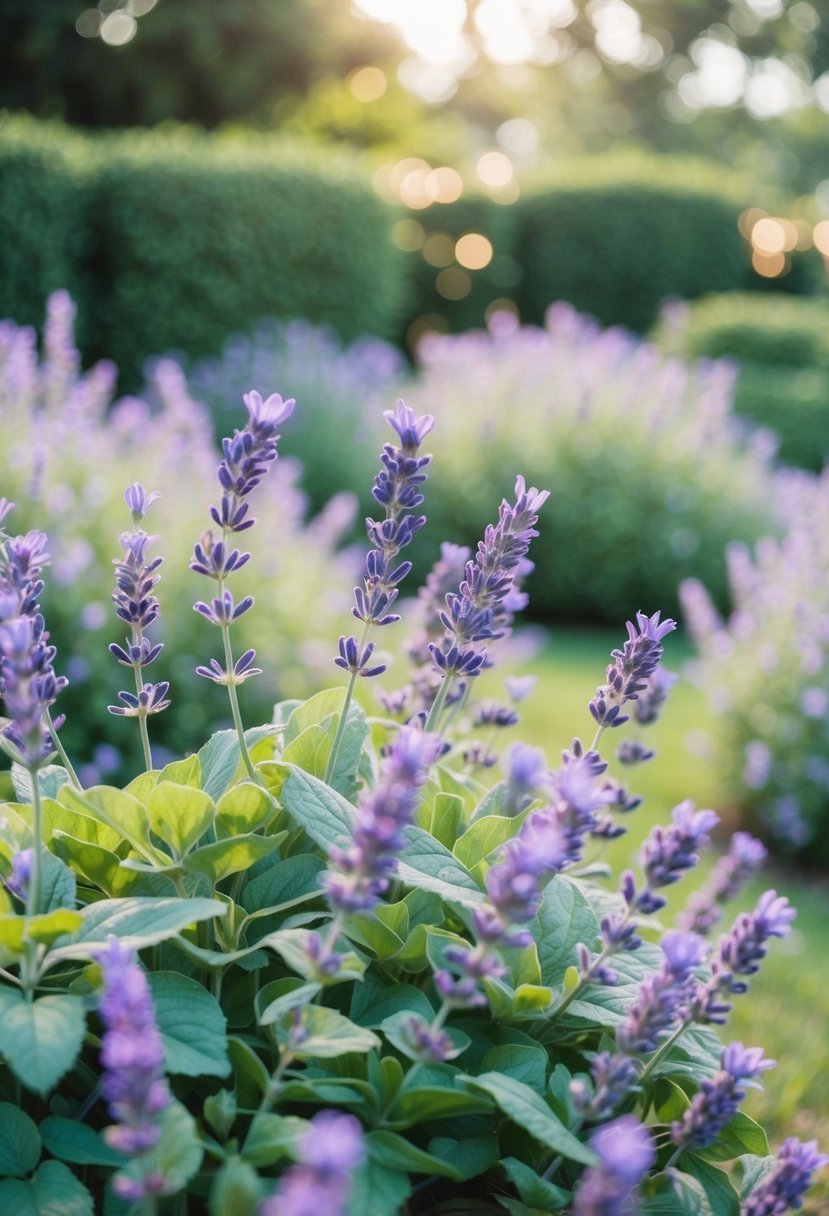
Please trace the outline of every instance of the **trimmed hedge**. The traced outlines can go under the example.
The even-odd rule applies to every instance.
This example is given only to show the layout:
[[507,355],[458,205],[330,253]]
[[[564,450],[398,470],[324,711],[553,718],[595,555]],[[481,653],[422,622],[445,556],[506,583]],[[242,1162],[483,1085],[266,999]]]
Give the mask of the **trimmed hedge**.
[[655,320],[661,302],[668,297],[691,299],[705,292],[746,289],[756,285],[747,250],[736,223],[747,198],[735,180],[725,180],[721,166],[662,158],[638,158],[616,162],[592,162],[574,167],[553,181],[541,183],[515,203],[517,227],[516,257],[524,269],[518,300],[524,322],[540,323],[550,302],[563,299],[606,325],[621,324],[643,333]]
[[248,328],[263,316],[301,316],[333,326],[346,340],[364,333],[386,336],[395,332],[405,289],[403,261],[388,235],[394,215],[346,163],[332,168],[317,155],[267,139],[230,139],[183,131],[166,134],[139,132],[84,139],[55,126],[45,132],[34,122],[12,120],[0,125],[0,155],[18,189],[7,188],[3,217],[12,226],[16,211],[31,196],[53,221],[45,250],[36,208],[16,239],[15,264],[44,264],[43,282],[23,283],[21,273],[11,273],[1,312],[17,319],[36,320],[48,287],[68,286],[78,298],[81,336],[85,357],[112,356],[133,383],[146,356],[174,349],[194,357],[218,351],[228,334]]

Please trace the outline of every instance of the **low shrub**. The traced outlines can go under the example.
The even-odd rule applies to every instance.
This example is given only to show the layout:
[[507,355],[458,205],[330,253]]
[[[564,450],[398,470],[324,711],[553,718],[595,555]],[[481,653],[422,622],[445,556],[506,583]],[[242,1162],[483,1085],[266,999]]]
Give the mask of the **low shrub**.
[[746,246],[737,226],[745,196],[737,181],[724,177],[721,166],[662,158],[602,159],[566,167],[555,179],[526,190],[515,206],[517,231],[516,256],[524,272],[517,297],[523,319],[531,323],[541,322],[546,308],[555,300],[565,300],[607,325],[622,324],[641,332],[654,323],[661,303],[668,297],[690,299],[712,291],[733,291],[751,288],[753,276]]
[[[407,721],[371,720],[351,699],[354,682],[379,675],[368,633],[389,624],[407,565],[399,556],[420,526],[427,458],[418,451],[433,422],[398,405],[374,489],[381,519],[367,521],[371,550],[354,601],[363,636],[339,639],[349,685],[278,705],[264,727],[245,731],[235,694],[257,671],[252,649],[234,658],[230,627],[249,613],[247,557],[231,546],[250,524],[249,494],[269,472],[291,403],[251,392],[245,429],[225,443],[209,528],[193,551],[194,569],[208,580],[200,612],[224,638],[224,658],[197,671],[229,692],[235,729],[214,734],[196,753],[155,768],[151,742],[169,684],[141,682],[156,654],[157,574],[143,520],[155,497],[135,482],[124,493],[134,527],[122,539],[118,605],[132,625],[132,644],[120,659],[136,673],[136,691],[118,695],[141,729],[146,766],[126,787],[82,785],[70,764],[48,764],[58,739],[47,715],[64,694],[37,605],[48,560],[43,533],[0,534],[0,665],[7,721],[0,742],[15,762],[15,798],[0,815],[0,976],[3,1205],[153,1215],[172,1197],[213,1213],[265,1216],[312,1210],[331,1216],[392,1216],[465,1211],[586,1215],[634,1208],[645,1216],[712,1211],[753,1216],[799,1206],[814,1171],[829,1159],[792,1136],[770,1157],[763,1129],[739,1110],[746,1088],[772,1066],[759,1046],[721,1045],[716,1033],[775,938],[787,935],[795,910],[770,890],[712,946],[704,936],[763,857],[757,842],[740,836],[703,897],[688,904],[681,928],[664,931],[654,917],[667,904],[662,892],[694,867],[718,816],[682,802],[644,844],[638,876],[626,871],[615,893],[585,850],[619,833],[636,800],[605,773],[611,742],[633,713],[639,727],[653,719],[665,697],[661,644],[675,623],[638,613],[589,706],[597,731],[590,747],[574,740],[555,771],[535,749],[513,747],[501,782],[478,780],[493,770],[479,748],[472,757],[460,723],[474,709],[474,676],[490,662],[489,643],[518,609],[523,565],[546,494],[519,478],[445,606],[425,663],[434,680],[427,711]],[[627,762],[645,761],[647,750],[634,734],[619,746]],[[477,705],[476,719],[491,733],[499,710]]]
[[725,620],[716,612],[704,587],[695,580],[682,586],[682,601],[686,622],[700,652],[698,676],[719,718],[713,754],[724,783],[746,824],[770,839],[782,853],[797,853],[804,862],[824,867],[829,863],[827,832],[829,813],[829,591],[825,574],[829,560],[829,477],[788,474],[781,485],[788,526],[782,540],[763,539],[752,551],[743,545],[730,545],[728,556],[732,609]]
[[433,490],[433,514],[446,534],[469,545],[482,529],[491,495],[508,493],[511,469],[520,463],[532,479],[552,487],[548,528],[540,543],[539,572],[530,585],[534,612],[546,618],[607,621],[620,606],[631,615],[642,602],[659,602],[672,611],[680,579],[694,575],[704,580],[719,603],[726,602],[724,546],[735,537],[750,543],[773,527],[772,477],[768,451],[741,432],[731,414],[734,369],[723,363],[692,364],[666,357],[654,347],[618,329],[604,331],[563,303],[549,310],[545,329],[515,328],[511,318],[500,316],[492,332],[453,337],[431,336],[420,345],[420,373],[407,390],[407,399],[438,416],[435,442],[438,461]]
[[[161,494],[170,528],[162,544],[165,601],[172,607],[163,624],[170,660],[165,673],[175,689],[196,660],[198,645],[191,606],[194,576],[187,574],[187,551],[203,529],[200,502],[214,473],[216,446],[208,413],[188,393],[180,368],[169,360],[158,363],[144,395],[113,400],[115,366],[102,362],[83,374],[72,338],[73,305],[64,292],[51,297],[41,360],[34,331],[7,321],[0,325],[0,408],[7,440],[0,450],[0,483],[6,496],[15,500],[20,527],[32,526],[46,511],[55,518],[50,537],[54,562],[45,604],[62,671],[69,675],[67,739],[90,782],[134,760],[135,741],[122,722],[101,712],[118,676],[106,642],[124,640],[111,603],[117,537],[128,522],[120,497],[135,468]],[[258,508],[278,525],[280,541],[259,552],[252,590],[274,624],[261,646],[283,696],[304,695],[331,663],[327,646],[319,647],[319,637],[328,635],[358,566],[355,553],[342,549],[342,537],[351,530],[356,504],[347,494],[336,495],[316,518],[307,520],[307,498],[298,488],[299,467],[286,458],[263,487]],[[159,741],[171,752],[191,748],[215,724],[214,709],[185,678],[179,695],[181,710]],[[266,715],[270,705],[251,704],[255,716]],[[99,723],[93,733],[84,725],[88,717]]]

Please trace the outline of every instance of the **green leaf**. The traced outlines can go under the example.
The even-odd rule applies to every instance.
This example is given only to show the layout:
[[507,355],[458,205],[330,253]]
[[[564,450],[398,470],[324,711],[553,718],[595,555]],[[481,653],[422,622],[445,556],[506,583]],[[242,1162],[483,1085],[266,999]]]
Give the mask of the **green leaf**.
[[129,1162],[121,1172],[132,1179],[140,1179],[146,1171],[160,1174],[165,1180],[165,1194],[174,1194],[183,1189],[200,1168],[203,1152],[195,1122],[184,1106],[174,1101],[157,1117],[161,1130],[161,1138],[155,1149],[134,1161]]
[[203,1113],[205,1121],[222,1141],[227,1140],[238,1113],[238,1106],[235,1094],[227,1089],[220,1089],[217,1093],[209,1095],[203,1103]]
[[452,1164],[416,1147],[397,1133],[382,1130],[369,1132],[363,1139],[370,1157],[375,1161],[387,1167],[411,1173],[432,1174],[458,1181],[462,1179],[462,1173]]
[[776,1158],[772,1155],[760,1157],[751,1154],[747,1154],[739,1159],[740,1171],[740,1202],[747,1200],[753,1190],[763,1182],[776,1165]]
[[427,1119],[490,1113],[492,1109],[492,1100],[487,1093],[463,1090],[458,1087],[458,1080],[463,1076],[456,1067],[444,1064],[420,1065],[407,1076],[397,1096],[387,1120],[388,1124],[400,1128],[420,1124]]
[[156,972],[148,976],[157,1022],[164,1045],[166,1071],[172,1074],[190,1076],[227,1076],[231,1067],[227,1052],[226,1018],[218,1002],[201,984],[189,977],[175,972]]
[[41,849],[42,865],[42,885],[39,912],[47,913],[61,909],[76,909],[76,881],[74,873],[63,861],[47,850]]
[[346,1212],[348,1216],[396,1216],[411,1193],[412,1188],[406,1173],[386,1167],[370,1157],[356,1170],[352,1180]]
[[272,1024],[286,1013],[310,1003],[322,990],[322,984],[317,982],[305,983],[298,979],[288,978],[271,982],[257,994],[255,1004],[257,1012],[257,1021],[260,1026]]
[[[291,1053],[299,1059],[334,1058],[349,1052],[364,1053],[381,1046],[381,1040],[372,1032],[354,1023],[335,1010],[316,1005],[306,1007],[301,1023],[308,1036],[298,1045],[290,1044]],[[277,1024],[277,1038],[281,1046],[288,1046],[293,1017],[287,1013]]]
[[482,861],[487,859],[506,842],[514,836],[520,825],[520,821],[509,817],[492,815],[488,815],[482,818],[477,818],[457,840],[453,849],[453,853],[459,861],[471,870]]
[[127,792],[113,787],[97,786],[80,792],[68,784],[62,787],[59,794],[59,802],[83,815],[98,819],[118,833],[119,837],[129,842],[141,856],[148,860],[163,862],[167,859],[151,844],[147,814],[144,804]]
[[52,1156],[67,1162],[82,1165],[96,1165],[108,1167],[117,1167],[123,1165],[125,1160],[121,1154],[107,1145],[101,1135],[85,1124],[72,1119],[50,1116],[39,1126],[45,1148]]
[[66,1165],[59,1161],[46,1161],[40,1166],[31,1182],[9,1181],[0,1182],[0,1211],[12,1213],[16,1216],[94,1216],[92,1195]]
[[693,1153],[686,1152],[682,1155],[681,1162],[684,1169],[694,1177],[704,1190],[710,1204],[714,1216],[740,1216],[740,1204],[738,1195],[728,1175],[723,1171],[709,1164]]
[[169,782],[200,789],[201,785],[201,772],[199,759],[195,754],[180,760],[174,761],[168,764],[159,772],[156,784],[164,782]]
[[327,853],[333,845],[344,846],[350,840],[354,821],[355,809],[346,799],[324,783],[301,769],[291,765],[281,788],[281,801],[293,819],[305,830],[309,837]]
[[333,976],[325,978],[318,971],[310,957],[310,939],[316,935],[305,929],[295,929],[281,929],[267,935],[258,942],[260,946],[266,945],[280,955],[287,965],[305,978],[318,980],[322,983],[332,983],[361,978],[366,969],[366,963],[351,951],[342,957],[339,970]]
[[249,781],[245,781],[227,790],[220,798],[217,805],[215,825],[217,834],[220,838],[239,836],[255,831],[267,822],[274,810],[274,800],[263,787]]
[[567,968],[574,963],[577,943],[583,943],[592,948],[599,935],[599,920],[578,886],[562,874],[548,882],[539,911],[532,926],[533,937],[538,944],[538,951],[543,983],[554,988],[561,988]]
[[[627,1011],[636,999],[639,987],[643,980],[661,965],[662,952],[659,948],[645,941],[636,951],[614,955],[612,964],[621,981],[615,986],[589,984],[571,1004],[562,1018],[562,1023],[571,1018],[595,1026],[616,1027],[624,1021]],[[555,878],[552,885],[560,880]]]
[[690,1103],[690,1099],[682,1088],[666,1077],[658,1077],[653,1087],[653,1103],[659,1121],[666,1124],[681,1120]]
[[408,843],[398,862],[397,875],[410,886],[435,892],[447,901],[458,902],[474,907],[484,902],[485,896],[476,880],[462,864],[438,841],[418,827],[412,825],[403,830]]
[[[304,748],[306,752],[314,739],[313,752],[308,752],[313,767],[305,770],[320,776],[324,774],[338,727],[344,699],[344,689],[322,690],[297,707],[288,718],[284,734],[285,746],[283,757],[286,762],[298,763],[305,768],[295,744],[305,735]],[[353,701],[349,708],[345,728],[340,743],[330,785],[349,799],[356,788],[356,779],[362,749],[371,731],[363,708]]]
[[[69,781],[69,776],[65,768],[59,765],[54,764],[41,767],[37,772],[39,790],[42,798],[56,798],[61,787]],[[14,762],[11,767],[11,776],[16,800],[21,803],[32,804],[32,782],[29,770]]]
[[[237,772],[242,766],[241,753],[237,733],[234,728],[214,733],[206,744],[198,751],[198,759],[200,764],[202,789],[215,801],[227,790]],[[246,746],[250,749],[274,732],[270,726],[260,726],[245,731]]]
[[385,1019],[400,1011],[418,1015],[430,1021],[436,1014],[423,990],[410,985],[401,983],[388,987],[383,986],[369,970],[364,984],[354,986],[350,1016],[361,1025],[371,1029],[378,1029]]
[[309,1125],[308,1121],[295,1116],[286,1116],[265,1112],[258,1112],[253,1120],[242,1148],[242,1155],[245,1160],[258,1168],[267,1167],[295,1155],[297,1142],[308,1129]]
[[228,1040],[228,1050],[232,1062],[236,1084],[237,1100],[240,1108],[250,1109],[258,1107],[260,1099],[268,1089],[270,1084],[270,1073],[252,1047],[242,1039],[231,1035]]
[[[410,1044],[406,1029],[413,1020],[427,1029],[434,1018],[423,1018],[408,1011],[399,1011],[384,1019],[379,1028],[391,1044],[406,1058],[417,1061],[421,1058],[415,1048]],[[453,1027],[449,1027],[445,1029],[454,1047],[446,1053],[444,1059],[451,1060],[456,1058],[470,1047],[471,1040],[466,1033]]]
[[596,1154],[570,1132],[535,1091],[521,1082],[495,1072],[489,1072],[476,1077],[467,1076],[463,1078],[464,1084],[475,1089],[481,1089],[492,1097],[503,1113],[547,1147],[571,1160],[586,1164],[593,1164],[596,1160]]
[[465,1181],[486,1172],[496,1164],[499,1159],[497,1142],[493,1136],[485,1137],[470,1137],[459,1141],[448,1137],[437,1137],[430,1142],[428,1148],[429,1153],[455,1169],[459,1180]]
[[40,1158],[41,1150],[41,1139],[36,1124],[19,1107],[3,1101],[0,1105],[0,1176],[23,1178],[32,1171]]
[[160,780],[151,793],[147,806],[149,824],[154,834],[170,847],[175,858],[180,859],[194,847],[212,824],[215,818],[216,808],[211,798],[201,790],[191,786]]
[[569,1193],[540,1176],[537,1170],[513,1157],[508,1157],[503,1160],[503,1168],[524,1202],[545,1212],[558,1211],[567,1203],[570,1197]]
[[642,1185],[639,1210],[642,1216],[720,1216],[719,1211],[715,1214],[709,1202],[705,1191],[696,1178],[669,1167],[663,1172]]
[[124,896],[139,880],[138,875],[122,867],[119,855],[96,844],[79,839],[58,829],[52,836],[51,844],[57,854],[78,874],[93,886],[98,887],[111,897]]
[[76,804],[71,807],[64,804],[65,800],[45,799],[43,804],[44,838],[52,844],[59,835],[67,835],[82,842],[92,844],[114,853],[121,847],[123,840],[121,832],[110,826],[95,815],[90,808],[81,809]]
[[451,850],[461,830],[464,802],[459,795],[441,790],[434,782],[429,781],[424,788],[416,819],[418,825],[446,847]]
[[264,1195],[264,1185],[254,1168],[248,1163],[232,1157],[219,1170],[213,1178],[208,1203],[208,1212],[213,1216],[254,1216]]
[[183,869],[190,873],[205,873],[212,883],[216,884],[229,875],[250,869],[258,860],[271,854],[288,833],[282,832],[271,838],[253,834],[225,838],[199,847],[185,857],[182,863]]
[[110,933],[116,935],[123,944],[138,950],[171,938],[192,924],[226,914],[226,905],[219,901],[202,898],[155,897],[132,897],[123,899],[101,900],[82,909],[83,923],[73,943],[55,947],[49,954],[50,961],[91,958],[105,944]]
[[45,996],[29,1003],[19,990],[1,989],[0,994],[0,1014],[2,1018],[2,1035],[0,1047],[10,1069],[25,1087],[43,1095],[72,1067],[79,1052],[85,1031],[85,1019],[83,1003],[79,997],[65,993]]
[[546,1091],[547,1053],[542,1047],[519,1044],[503,1044],[491,1048],[484,1057],[480,1066],[483,1072],[498,1073],[508,1076],[528,1086],[543,1097]]
[[34,941],[48,944],[76,930],[84,921],[80,912],[61,909],[44,915],[28,918],[23,915],[8,914],[0,916],[0,946],[18,956],[24,952],[24,941],[27,935]]
[[325,863],[320,859],[309,854],[300,854],[277,863],[247,883],[242,895],[242,904],[248,913],[281,911],[323,894],[318,876],[325,868]]
[[714,1161],[727,1161],[747,1154],[760,1157],[768,1156],[769,1146],[765,1131],[756,1121],[742,1111],[738,1111],[723,1130],[714,1144],[698,1152],[707,1159]]

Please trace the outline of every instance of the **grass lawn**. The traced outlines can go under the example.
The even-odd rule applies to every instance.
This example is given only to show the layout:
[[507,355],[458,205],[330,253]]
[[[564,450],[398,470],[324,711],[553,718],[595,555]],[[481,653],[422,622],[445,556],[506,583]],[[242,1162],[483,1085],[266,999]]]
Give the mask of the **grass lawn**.
[[[734,1011],[723,1036],[763,1047],[767,1056],[777,1060],[778,1067],[765,1075],[765,1089],[750,1092],[744,1108],[766,1126],[774,1148],[789,1134],[817,1139],[825,1152],[829,1147],[829,980],[825,969],[829,944],[829,881],[807,880],[787,866],[770,864],[732,910],[751,907],[763,890],[773,887],[799,909],[791,937],[772,941],[770,951],[748,994],[736,998]],[[716,776],[705,759],[704,735],[717,727],[701,692],[683,678],[671,693],[663,718],[644,737],[657,749],[656,759],[626,774],[629,787],[645,796],[643,805],[628,818],[630,832],[605,850],[603,857],[618,869],[635,865],[639,845],[654,824],[669,821],[671,808],[689,796],[701,807],[715,808],[731,829],[735,822],[718,791]],[[625,632],[555,630],[542,654],[525,669],[540,675],[539,684],[525,709],[516,733],[522,740],[543,747],[552,764],[576,733],[588,744],[594,733],[586,704],[603,678],[610,650],[624,641]],[[665,665],[679,672],[692,652],[683,638],[673,634],[665,640]],[[694,878],[686,878],[668,891],[672,897],[664,917],[666,924],[685,901]],[[825,1186],[814,1191],[806,1211],[829,1216],[829,1178]],[[608,757],[615,740],[606,732],[602,748]],[[714,860],[716,852],[699,868],[704,875]],[[621,739],[628,726],[616,732]]]

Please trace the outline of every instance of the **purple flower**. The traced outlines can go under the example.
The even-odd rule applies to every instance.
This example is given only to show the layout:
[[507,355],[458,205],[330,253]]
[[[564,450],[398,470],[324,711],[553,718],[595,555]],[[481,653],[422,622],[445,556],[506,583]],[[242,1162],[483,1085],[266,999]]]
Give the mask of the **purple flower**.
[[159,492],[147,493],[141,483],[134,483],[126,488],[124,495],[125,502],[130,510],[134,523],[139,523],[152,505],[160,496]]
[[657,720],[666,701],[670,690],[679,680],[679,676],[675,673],[665,670],[662,666],[657,666],[648,679],[644,687],[638,694],[633,706],[633,718],[640,725],[649,725]]
[[647,977],[640,986],[634,1003],[627,1011],[626,1019],[617,1032],[617,1046],[627,1055],[647,1054],[656,1050],[661,1039],[675,1027],[691,996],[693,981],[692,970],[703,961],[706,948],[703,940],[695,935],[679,930],[670,930],[662,938],[663,961],[660,971]]
[[599,828],[597,813],[614,799],[614,790],[606,785],[599,785],[597,779],[606,767],[595,752],[589,751],[582,754],[565,753],[563,767],[551,775],[554,794],[551,804],[558,822],[567,840],[567,863],[573,863],[581,859],[585,836]]
[[682,1120],[673,1123],[671,1127],[672,1139],[676,1145],[688,1148],[705,1148],[715,1141],[737,1111],[746,1093],[739,1083],[755,1078],[775,1065],[775,1061],[764,1059],[762,1048],[745,1048],[741,1042],[732,1042],[723,1051],[721,1057],[721,1070],[712,1078],[703,1080],[699,1091],[694,1097]]
[[[145,717],[163,711],[171,702],[165,698],[170,686],[168,682],[153,684],[143,680],[143,670],[157,658],[163,648],[163,643],[151,643],[143,633],[159,617],[159,602],[153,591],[160,577],[156,572],[164,560],[159,556],[151,560],[145,554],[146,546],[157,540],[140,529],[120,536],[123,558],[114,560],[116,571],[116,586],[112,597],[117,616],[129,626],[130,632],[123,647],[114,643],[109,646],[110,651],[120,664],[131,668],[135,672],[136,692],[120,691],[118,695],[123,706],[108,706],[109,712],[117,716]],[[148,495],[139,482],[126,489],[124,497],[136,522],[160,495],[156,492]]]
[[783,1216],[791,1209],[801,1209],[803,1198],[810,1186],[814,1172],[829,1163],[829,1156],[819,1153],[816,1141],[802,1142],[793,1137],[786,1140],[782,1145],[773,1169],[751,1193],[742,1208],[742,1216]]
[[507,784],[505,813],[509,815],[518,814],[539,792],[550,789],[551,778],[544,754],[541,750],[521,743],[515,743],[506,754],[507,770]]
[[370,910],[379,900],[397,866],[396,855],[406,846],[403,830],[413,819],[421,788],[427,777],[428,768],[437,756],[440,745],[436,737],[422,732],[412,726],[402,726],[383,764],[376,789],[361,799],[357,810],[351,843],[345,848],[333,847],[330,852],[331,867],[324,880],[331,906],[337,911],[347,913]]
[[722,905],[735,898],[745,884],[762,866],[767,856],[767,851],[761,842],[745,832],[735,832],[731,840],[728,853],[718,861],[708,883],[699,891],[693,894],[678,921],[680,927],[702,934],[708,933],[722,916]]
[[[101,1060],[104,1070],[103,1093],[115,1124],[106,1131],[107,1142],[127,1156],[140,1157],[158,1144],[162,1132],[157,1117],[170,1105],[171,1097],[164,1075],[164,1049],[157,1026],[146,977],[131,949],[123,948],[115,935],[109,935],[106,947],[95,958],[102,968],[103,988],[99,1004],[99,1014],[105,1028],[101,1046]],[[136,1180],[122,1175],[117,1181],[117,1191],[124,1198],[136,1201],[144,1195],[163,1189],[163,1181],[152,1175]]]
[[308,1129],[299,1140],[297,1146],[298,1164],[288,1169],[281,1179],[277,1192],[258,1207],[257,1216],[343,1216],[353,1173],[365,1157],[361,1127],[355,1116],[337,1111],[322,1111],[312,1119]]
[[574,1193],[573,1216],[621,1216],[625,1202],[632,1189],[650,1169],[655,1159],[655,1149],[648,1129],[632,1115],[626,1115],[604,1125],[593,1134],[590,1142],[600,1159],[599,1164],[586,1169]]
[[700,859],[697,850],[708,844],[710,831],[719,821],[719,817],[711,810],[695,811],[693,802],[686,800],[672,810],[672,825],[665,829],[657,824],[643,846],[642,859],[649,889],[640,894],[637,901],[637,909],[647,914],[657,911],[665,905],[665,899],[652,893],[653,889],[673,884],[681,877],[684,870],[694,867]]
[[444,1062],[456,1053],[455,1045],[448,1032],[439,1027],[435,1028],[418,1015],[413,1015],[401,1024],[400,1031],[406,1043],[419,1060],[430,1063]]
[[33,861],[33,852],[31,848],[23,849],[13,857],[11,873],[4,881],[6,886],[10,893],[22,902],[26,903],[32,877]]
[[532,813],[525,821],[517,835],[503,847],[502,860],[488,870],[485,881],[489,903],[473,913],[476,931],[483,942],[504,946],[529,945],[533,936],[526,930],[515,930],[512,926],[529,921],[536,915],[541,899],[545,880],[558,871],[567,859],[567,839],[552,810],[544,809]]
[[581,1080],[573,1080],[569,1087],[575,1108],[586,1117],[595,1121],[603,1120],[611,1115],[620,1103],[630,1096],[638,1086],[639,1074],[636,1064],[629,1057],[604,1051],[596,1055],[591,1066],[592,1090]]
[[628,701],[636,701],[646,688],[658,665],[663,652],[662,639],[677,626],[673,620],[659,621],[660,611],[649,618],[640,611],[636,615],[636,625],[627,621],[628,640],[623,648],[612,651],[613,663],[606,668],[606,684],[598,688],[594,698],[589,705],[590,713],[600,727],[618,727],[629,719],[620,712]]

